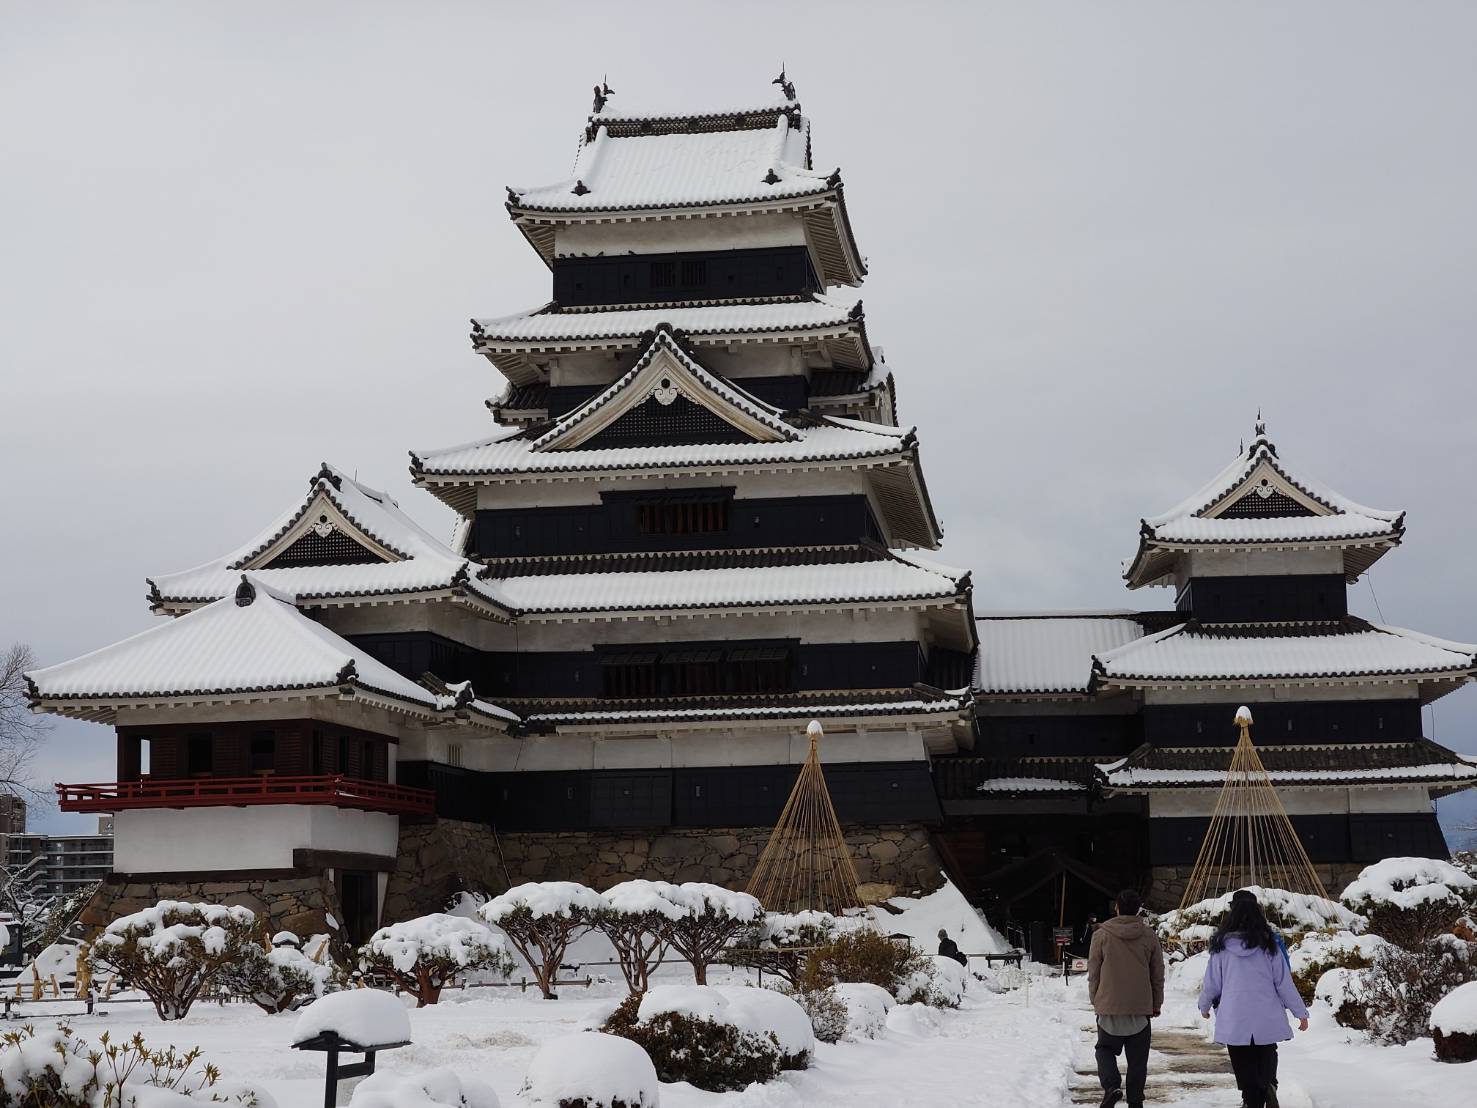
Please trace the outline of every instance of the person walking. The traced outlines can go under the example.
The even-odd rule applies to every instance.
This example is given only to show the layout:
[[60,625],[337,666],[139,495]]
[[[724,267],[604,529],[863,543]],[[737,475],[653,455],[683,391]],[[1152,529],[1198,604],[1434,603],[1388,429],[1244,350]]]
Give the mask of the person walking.
[[1127,1073],[1126,1095],[1128,1108],[1141,1108],[1144,1099],[1151,1035],[1151,1019],[1159,1016],[1164,996],[1164,960],[1158,937],[1141,916],[1142,900],[1136,891],[1124,890],[1116,897],[1116,915],[1098,925],[1092,934],[1088,960],[1088,994],[1097,1018],[1098,1032],[1095,1053],[1104,1094],[1100,1108],[1111,1108],[1123,1099],[1125,1090],[1117,1059],[1121,1051],[1125,1057]]
[[938,949],[938,955],[951,958],[967,968],[968,960],[954,941],[950,937],[946,929],[940,929],[938,933],[939,940]]
[[1238,894],[1232,898],[1230,910],[1210,942],[1210,956],[1197,1005],[1202,1016],[1209,1020],[1212,1009],[1216,1011],[1215,1042],[1226,1046],[1245,1108],[1276,1108],[1277,1043],[1293,1037],[1285,1013],[1298,1017],[1300,1031],[1307,1031],[1309,1012],[1293,983],[1287,961],[1279,951],[1274,935],[1255,896]]

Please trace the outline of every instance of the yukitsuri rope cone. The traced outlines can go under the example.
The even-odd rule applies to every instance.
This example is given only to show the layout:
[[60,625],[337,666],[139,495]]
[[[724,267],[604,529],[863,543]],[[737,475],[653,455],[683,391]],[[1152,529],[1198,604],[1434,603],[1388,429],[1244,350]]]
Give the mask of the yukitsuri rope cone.
[[775,828],[761,856],[747,889],[770,912],[790,913],[816,909],[838,915],[848,909],[861,908],[858,877],[828,792],[819,758],[818,744],[823,732],[821,724],[813,719],[806,728],[810,741],[809,753]]
[[1238,708],[1234,721],[1241,731],[1223,787],[1181,903],[1182,908],[1251,885],[1328,897],[1249,736],[1253,716],[1246,706]]

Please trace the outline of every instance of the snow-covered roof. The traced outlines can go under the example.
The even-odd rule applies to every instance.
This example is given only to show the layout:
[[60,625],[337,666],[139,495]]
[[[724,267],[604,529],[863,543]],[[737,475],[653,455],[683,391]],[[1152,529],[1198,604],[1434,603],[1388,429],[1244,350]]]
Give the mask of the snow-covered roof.
[[238,585],[230,595],[112,645],[28,674],[31,698],[45,711],[107,720],[117,707],[138,703],[249,698],[272,693],[327,696],[354,695],[369,698],[394,709],[422,714],[471,712],[511,723],[518,717],[497,705],[477,699],[468,684],[452,686],[440,694],[407,678],[299,611],[291,596],[275,590],[256,573],[238,574]]
[[650,134],[628,134],[629,127],[613,127],[619,116],[591,115],[592,138],[581,142],[570,176],[544,186],[510,188],[510,204],[519,211],[568,213],[741,204],[758,206],[797,197],[814,196],[832,191],[840,181],[833,173],[808,168],[809,121],[795,111],[770,109],[754,122],[768,122],[768,126]]
[[1034,613],[993,614],[976,619],[980,642],[976,657],[973,687],[982,694],[1036,694],[1087,693],[1091,682],[1094,656],[1144,636],[1143,625],[1125,611],[1108,614],[1056,614]]
[[595,219],[620,211],[629,219],[663,218],[682,208],[685,215],[742,211],[798,211],[806,226],[806,239],[828,284],[856,285],[867,271],[852,234],[839,170],[815,170],[810,157],[810,123],[793,97],[763,98],[739,109],[676,111],[628,111],[602,92],[584,128],[573,167],[567,176],[543,186],[508,188],[508,208],[516,224],[547,262],[552,260],[555,245],[554,224]]
[[1101,683],[1113,685],[1147,685],[1168,682],[1244,682],[1265,680],[1442,675],[1460,676],[1477,670],[1477,646],[1445,641],[1404,629],[1349,619],[1338,623],[1310,624],[1281,628],[1250,626],[1208,628],[1184,623],[1095,655],[1094,674]]
[[534,449],[537,438],[516,430],[491,438],[445,448],[412,452],[412,471],[418,483],[437,484],[449,479],[474,477],[483,481],[501,478],[515,480],[529,475],[638,470],[790,468],[825,462],[896,458],[915,447],[916,439],[914,428],[902,428],[831,417],[820,417],[810,426],[799,426],[797,439],[772,442],[707,443],[558,450],[541,452]]
[[439,706],[437,695],[401,675],[300,612],[290,597],[275,591],[256,574],[238,574],[238,586],[231,595],[110,646],[30,674],[33,697],[46,702],[150,700],[291,690],[324,690],[336,695],[340,687],[352,686],[435,711]]
[[[154,607],[173,612],[234,593],[243,570],[250,570],[265,584],[292,596],[300,604],[357,598],[450,590],[470,593],[489,603],[495,603],[487,589],[475,579],[475,566],[409,518],[387,494],[364,485],[325,463],[311,481],[307,495],[245,544],[219,558],[190,569],[148,579]],[[311,537],[339,539],[357,560],[326,564],[296,564],[287,552]]]
[[575,447],[637,405],[649,401],[667,405],[682,395],[705,408],[758,441],[799,441],[801,433],[783,420],[781,412],[714,375],[696,361],[669,325],[659,325],[645,351],[627,373],[581,406],[568,413],[535,439],[531,447],[533,451],[566,450]]
[[1212,480],[1165,513],[1142,520],[1139,549],[1124,570],[1130,587],[1167,583],[1175,558],[1172,552],[1206,546],[1335,546],[1345,549],[1345,571],[1351,580],[1368,568],[1388,546],[1398,543],[1403,533],[1404,512],[1369,508],[1306,476],[1292,473],[1258,422],[1256,438]]
[[578,612],[631,612],[685,609],[823,605],[837,603],[908,603],[920,601],[952,601],[969,589],[969,574],[894,551],[871,560],[838,562],[819,551],[813,564],[753,565],[728,568],[538,574],[497,578],[491,582],[500,601],[521,616]]
[[[1477,781],[1477,766],[1470,765],[1450,751],[1426,740],[1405,743],[1298,745],[1260,745],[1257,752],[1273,784],[1285,786],[1346,786],[1392,784],[1423,784],[1462,787]],[[1206,748],[1144,747],[1128,758],[1099,766],[1109,788],[1135,790],[1148,788],[1221,787],[1225,783],[1233,751],[1229,746]]]
[[1042,793],[1081,792],[1087,788],[1085,783],[1068,779],[1025,777],[998,777],[986,779],[977,786],[977,791],[983,793]]
[[826,718],[866,716],[958,715],[965,701],[959,697],[887,699],[859,693],[852,697],[828,701],[798,698],[792,702],[736,705],[716,705],[679,708],[663,707],[597,708],[529,712],[525,719],[529,726],[666,722],[676,723],[727,720],[760,720]]

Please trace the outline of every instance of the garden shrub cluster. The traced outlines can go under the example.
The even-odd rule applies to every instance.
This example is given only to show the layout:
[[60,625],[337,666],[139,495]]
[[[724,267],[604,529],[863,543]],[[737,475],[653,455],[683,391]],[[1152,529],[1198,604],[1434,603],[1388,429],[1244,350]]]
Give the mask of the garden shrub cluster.
[[478,921],[439,912],[380,928],[359,950],[359,966],[368,977],[390,983],[416,998],[418,1008],[437,1003],[443,989],[452,981],[471,972],[492,971],[505,976],[513,971],[514,963],[504,939]]

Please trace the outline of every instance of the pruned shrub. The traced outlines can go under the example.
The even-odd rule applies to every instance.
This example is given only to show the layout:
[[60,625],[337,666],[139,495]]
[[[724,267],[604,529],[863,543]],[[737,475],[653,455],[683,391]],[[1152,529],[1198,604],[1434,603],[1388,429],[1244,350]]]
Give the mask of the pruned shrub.
[[776,990],[795,1001],[805,1012],[810,1021],[814,1036],[819,1042],[834,1043],[840,1041],[848,1033],[849,1021],[848,1006],[837,991],[837,985],[805,992],[787,986]]
[[1459,986],[1477,979],[1477,948],[1452,936],[1438,936],[1416,952],[1391,943],[1378,950],[1370,968],[1359,972],[1367,1030],[1377,1040],[1392,1044],[1403,1044],[1427,1035],[1432,1011],[1436,1004]]
[[329,955],[330,936],[316,934],[305,945],[291,932],[278,932],[269,950],[254,946],[242,950],[240,959],[224,969],[217,980],[221,988],[234,995],[248,998],[265,1012],[272,1014],[295,1010],[309,999],[320,997],[331,988],[346,983],[346,973]]
[[695,982],[700,985],[706,984],[706,968],[718,960],[725,947],[742,931],[757,924],[763,916],[762,907],[756,897],[708,883],[687,882],[671,887],[671,895],[683,912],[668,924],[665,935],[671,947],[692,966]]
[[[532,1061],[519,1093],[521,1101],[542,1108],[658,1108],[659,1086],[656,1068],[641,1046],[625,1037],[587,1030],[551,1039],[542,1045]],[[640,999],[633,995],[625,1002],[634,1008]]]
[[603,894],[606,904],[594,913],[594,924],[611,943],[629,990],[633,994],[644,993],[649,986],[650,976],[667,948],[667,927],[686,912],[677,902],[670,882],[633,880],[616,884]]
[[171,1046],[162,1050],[149,1047],[140,1033],[121,1043],[113,1043],[105,1030],[94,1048],[64,1023],[38,1033],[29,1025],[0,1035],[0,1108],[121,1108],[144,1096],[146,1090],[163,1090],[189,1099],[186,1103],[226,1103],[245,1108],[276,1108],[274,1100],[263,1091],[222,1082],[215,1067],[202,1062],[199,1048],[182,1052]]
[[1341,901],[1348,907],[1368,918],[1368,931],[1412,951],[1418,951],[1432,938],[1451,931],[1477,899],[1477,880],[1449,862],[1425,858],[1388,858],[1365,868],[1357,879],[1344,890]]
[[389,981],[416,999],[418,1008],[437,1003],[443,988],[455,979],[473,971],[490,970],[506,975],[515,968],[505,940],[482,924],[465,917],[436,913],[380,928],[359,950],[359,966],[367,976]]
[[[1269,923],[1282,934],[1290,945],[1308,931],[1345,930],[1358,933],[1364,931],[1364,920],[1355,912],[1336,901],[1314,895],[1248,885],[1245,889],[1256,897]],[[1210,939],[1229,911],[1234,891],[1156,916],[1152,924],[1162,941],[1196,946]]]
[[921,965],[897,990],[894,994],[901,1003],[917,1003],[939,1008],[958,1008],[967,988],[967,974],[963,966],[951,957],[936,955],[924,957]]
[[844,1005],[847,1012],[847,1023],[843,1038],[854,1040],[879,1038],[886,1029],[888,1013],[894,1006],[895,1000],[889,992],[871,983],[838,983],[831,990]]
[[1365,971],[1360,969],[1334,968],[1325,972],[1315,985],[1314,998],[1328,1005],[1332,1009],[1334,1021],[1349,1030],[1368,1031],[1368,1010],[1365,995]]
[[565,953],[570,943],[590,930],[600,911],[607,907],[607,901],[592,889],[574,882],[553,881],[515,886],[482,906],[479,911],[483,919],[501,929],[513,946],[528,964],[545,999],[555,999],[553,988]]
[[1459,986],[1435,1005],[1429,1021],[1438,1060],[1455,1063],[1477,1061],[1477,980]]
[[807,961],[801,984],[806,991],[825,988],[839,982],[865,982],[877,985],[896,998],[908,982],[930,971],[930,962],[906,940],[894,940],[870,929],[863,928],[839,934],[828,943],[812,951]]
[[1332,932],[1309,932],[1288,952],[1293,982],[1305,1002],[1313,1002],[1318,982],[1331,969],[1368,969],[1376,953],[1384,944],[1384,940],[1374,935],[1356,935],[1347,931]]
[[812,910],[795,913],[767,913],[759,923],[740,930],[722,956],[727,963],[757,969],[781,977],[793,992],[807,992],[800,981],[810,952],[832,941],[841,930],[841,923],[830,913]]
[[805,1069],[813,1052],[814,1036],[808,1016],[793,1000],[771,990],[752,988],[721,989],[697,986],[660,986],[623,1002],[605,1022],[602,1031],[634,1041],[649,1055],[660,1081],[686,1081],[705,1091],[720,1092],[741,1089],[753,1083],[768,1081],[787,1069]]
[[255,953],[255,915],[247,908],[163,900],[151,908],[112,921],[93,946],[89,955],[94,974],[116,972],[149,997],[161,1021],[184,1018],[202,990],[234,964]]

